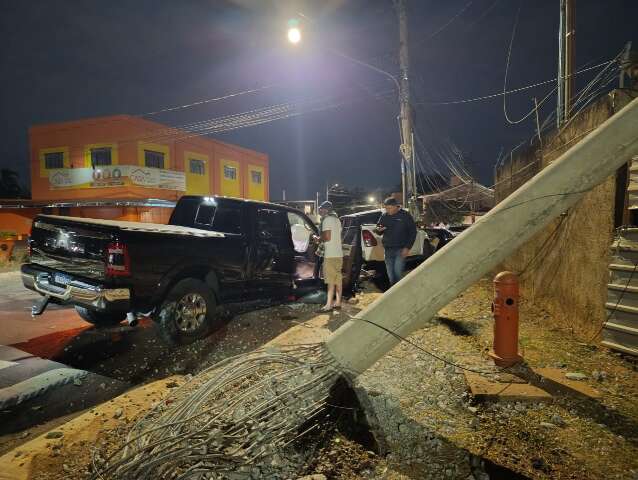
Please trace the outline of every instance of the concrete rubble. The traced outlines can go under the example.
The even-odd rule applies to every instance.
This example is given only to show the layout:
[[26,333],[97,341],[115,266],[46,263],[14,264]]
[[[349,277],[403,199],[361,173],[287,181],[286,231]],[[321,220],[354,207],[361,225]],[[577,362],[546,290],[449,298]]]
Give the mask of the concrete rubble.
[[[631,429],[638,419],[636,399],[638,387],[636,372],[626,368],[623,358],[581,346],[556,332],[545,334],[558,348],[548,348],[543,344],[536,349],[529,333],[539,331],[533,324],[534,310],[523,311],[522,337],[525,357],[532,367],[560,367],[561,377],[570,372],[583,372],[589,379],[570,381],[583,386],[594,385],[600,392],[601,400],[556,394],[551,402],[498,400],[478,402],[469,393],[463,370],[425,353],[421,348],[448,362],[478,371],[495,382],[511,382],[517,371],[498,371],[484,355],[490,341],[489,282],[485,282],[460,297],[441,313],[442,317],[435,326],[417,332],[408,338],[420,348],[403,342],[356,380],[354,388],[376,442],[376,452],[368,452],[372,447],[366,445],[353,451],[353,443],[338,432],[329,433],[320,448],[314,449],[318,439],[311,436],[296,447],[264,457],[260,463],[238,468],[231,475],[207,477],[240,479],[259,478],[339,478],[487,480],[497,466],[512,477],[539,478],[628,478],[625,474],[638,471],[638,437]],[[313,306],[301,307],[278,307],[239,316],[236,321],[267,329],[269,319],[289,315],[292,328],[275,341],[285,344],[319,341],[348,317],[342,314],[315,316]],[[27,478],[42,480],[85,478],[88,458],[73,433],[66,428],[55,428],[64,432],[63,438],[42,440],[52,445],[46,448],[46,461],[36,463],[47,468]],[[100,444],[115,448],[136,417],[129,405],[116,403],[108,411],[95,417],[101,421],[92,424],[109,427],[100,434]],[[357,305],[349,304],[344,311],[350,315],[370,302],[379,294],[369,291],[359,296]],[[30,455],[26,444],[11,453],[11,465],[28,462]],[[163,385],[164,394],[169,395],[183,380],[170,380]],[[335,465],[355,466],[348,471]],[[614,458],[623,458],[621,464],[612,462]]]

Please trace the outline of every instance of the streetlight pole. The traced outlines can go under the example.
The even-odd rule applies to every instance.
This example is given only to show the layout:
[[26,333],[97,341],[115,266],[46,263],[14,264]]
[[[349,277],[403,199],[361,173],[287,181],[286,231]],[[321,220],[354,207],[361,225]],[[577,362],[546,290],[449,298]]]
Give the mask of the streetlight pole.
[[[403,201],[416,220],[418,214],[415,159],[414,155],[412,117],[410,102],[409,75],[408,30],[407,12],[404,0],[394,0],[398,15],[400,38],[399,53],[401,76],[400,81],[392,74],[371,64],[361,61],[331,47],[325,49],[335,55],[341,57],[359,65],[375,71],[391,79],[395,85],[399,94],[400,108],[399,122],[400,132],[400,145]],[[300,12],[300,16],[312,23],[315,22]],[[326,188],[326,198],[328,198],[328,188]],[[289,30],[289,40],[292,41]],[[294,22],[295,27],[299,22]],[[297,37],[301,38],[301,32]]]
[[568,121],[571,107],[571,98],[573,91],[574,80],[573,75],[575,43],[575,0],[560,0],[559,35],[558,79],[557,112],[557,128],[559,128]]
[[397,9],[399,24],[399,52],[400,74],[400,89],[399,93],[400,105],[400,129],[401,137],[400,152],[402,156],[402,179],[404,203],[408,208],[413,217],[417,218],[418,212],[416,199],[417,195],[416,186],[416,171],[414,163],[413,138],[412,113],[410,103],[409,72],[408,29],[408,24],[405,0],[396,0],[395,5]]

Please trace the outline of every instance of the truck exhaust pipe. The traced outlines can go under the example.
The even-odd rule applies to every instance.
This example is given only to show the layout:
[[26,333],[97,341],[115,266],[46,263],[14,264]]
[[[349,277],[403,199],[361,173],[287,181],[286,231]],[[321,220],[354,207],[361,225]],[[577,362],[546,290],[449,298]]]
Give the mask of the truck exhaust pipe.
[[128,312],[125,320],[128,326],[133,327],[137,326],[139,322],[137,315],[133,312]]

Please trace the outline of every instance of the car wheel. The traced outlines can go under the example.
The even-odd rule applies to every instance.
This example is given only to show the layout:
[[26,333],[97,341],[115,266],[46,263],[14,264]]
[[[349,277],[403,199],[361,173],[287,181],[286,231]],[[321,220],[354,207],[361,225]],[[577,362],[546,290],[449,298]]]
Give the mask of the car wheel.
[[424,240],[423,251],[422,250],[424,260],[430,257],[434,252],[435,251],[429,240]]
[[359,278],[361,273],[363,261],[361,248],[362,247],[358,246],[353,249],[354,253],[351,262],[349,275],[345,276],[344,279],[343,291],[355,293],[359,283]]
[[126,317],[126,312],[100,312],[92,310],[79,306],[75,306],[75,310],[82,319],[98,327],[108,327],[117,325],[123,321]]
[[161,337],[165,342],[171,345],[182,345],[191,343],[208,335],[212,329],[219,321],[219,317],[217,313],[217,305],[214,294],[205,283],[197,279],[189,278],[180,281],[173,287],[162,304],[155,320]]

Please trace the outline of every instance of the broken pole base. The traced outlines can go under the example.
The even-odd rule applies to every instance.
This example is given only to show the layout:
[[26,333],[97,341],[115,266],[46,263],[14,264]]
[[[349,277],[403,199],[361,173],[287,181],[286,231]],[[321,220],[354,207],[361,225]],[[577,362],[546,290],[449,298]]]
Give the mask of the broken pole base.
[[512,357],[502,357],[498,355],[492,350],[488,354],[493,360],[496,366],[502,367],[509,367],[514,365],[523,361],[523,357],[519,353]]

